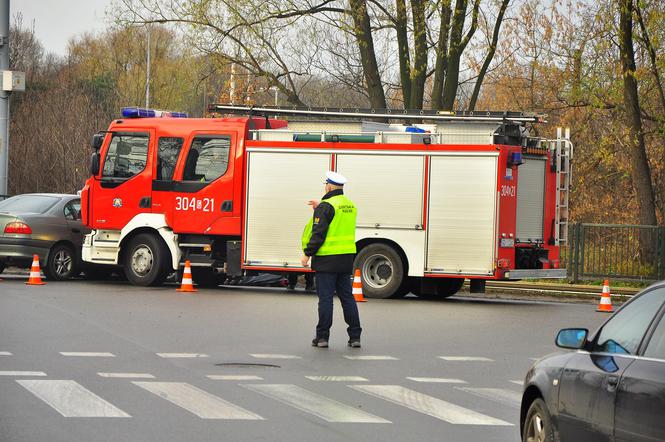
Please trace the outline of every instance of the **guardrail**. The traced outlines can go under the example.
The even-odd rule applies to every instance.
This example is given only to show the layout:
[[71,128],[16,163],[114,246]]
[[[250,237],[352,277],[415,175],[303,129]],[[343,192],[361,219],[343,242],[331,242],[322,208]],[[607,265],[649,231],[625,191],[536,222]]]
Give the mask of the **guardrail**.
[[582,279],[613,278],[611,279],[651,281],[665,279],[665,226],[618,225],[578,223],[571,226],[569,245],[563,251],[562,259],[574,284]]

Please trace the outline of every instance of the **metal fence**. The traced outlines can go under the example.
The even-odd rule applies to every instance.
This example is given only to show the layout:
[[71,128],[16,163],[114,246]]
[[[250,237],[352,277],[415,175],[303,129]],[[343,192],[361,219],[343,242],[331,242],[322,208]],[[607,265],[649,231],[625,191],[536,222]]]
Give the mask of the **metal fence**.
[[571,226],[569,245],[563,249],[562,258],[572,282],[576,283],[581,279],[611,278],[616,279],[650,281],[654,280],[665,279],[665,226],[616,225],[579,223]]

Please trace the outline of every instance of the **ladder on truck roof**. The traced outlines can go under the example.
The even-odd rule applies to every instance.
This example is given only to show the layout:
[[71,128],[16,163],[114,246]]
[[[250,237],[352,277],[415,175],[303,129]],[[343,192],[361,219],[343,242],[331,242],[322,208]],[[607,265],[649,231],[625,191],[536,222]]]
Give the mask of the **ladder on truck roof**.
[[304,116],[309,117],[319,116],[324,117],[340,117],[362,119],[362,118],[381,119],[412,120],[450,121],[502,122],[523,123],[539,123],[546,122],[545,115],[532,113],[504,111],[453,111],[419,110],[381,109],[357,108],[309,107],[252,106],[241,106],[230,104],[211,104],[207,107],[209,112],[214,113],[261,115],[261,116],[276,115]]
[[[494,144],[523,145],[528,135],[526,125],[544,122],[544,116],[530,113],[514,112],[452,112],[429,110],[417,110],[310,108],[253,107],[219,104],[211,104],[209,110],[221,114],[239,114],[266,117],[266,129],[255,130],[250,119],[250,130],[252,139],[263,141],[320,141],[395,144],[476,144],[485,145]],[[288,126],[277,129],[271,128],[268,120],[269,116],[295,116],[295,119],[287,119]],[[387,123],[396,120],[404,120],[398,123]]]

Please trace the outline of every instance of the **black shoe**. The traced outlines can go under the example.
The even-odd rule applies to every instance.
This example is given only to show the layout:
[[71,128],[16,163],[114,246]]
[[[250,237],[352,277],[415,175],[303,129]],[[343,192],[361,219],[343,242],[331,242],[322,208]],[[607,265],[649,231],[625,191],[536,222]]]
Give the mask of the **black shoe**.
[[348,342],[348,346],[354,348],[361,348],[361,343],[359,338],[351,338]]
[[313,285],[308,285],[305,287],[305,291],[308,292],[315,292],[316,290],[315,286]]
[[287,287],[288,290],[295,290],[295,286],[296,288],[295,284],[288,284]]
[[312,346],[320,348],[327,348],[329,347],[328,340],[329,339],[323,338],[316,338],[312,340]]

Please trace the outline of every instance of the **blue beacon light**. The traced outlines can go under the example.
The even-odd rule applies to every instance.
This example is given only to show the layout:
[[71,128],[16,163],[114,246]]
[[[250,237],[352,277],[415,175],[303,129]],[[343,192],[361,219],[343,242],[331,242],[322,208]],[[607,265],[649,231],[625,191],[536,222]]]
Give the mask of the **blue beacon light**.
[[160,117],[183,118],[187,118],[187,113],[182,112],[178,112],[164,111],[152,109],[136,107],[126,107],[121,109],[121,114],[123,118],[149,118]]

